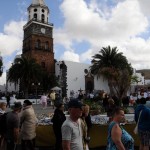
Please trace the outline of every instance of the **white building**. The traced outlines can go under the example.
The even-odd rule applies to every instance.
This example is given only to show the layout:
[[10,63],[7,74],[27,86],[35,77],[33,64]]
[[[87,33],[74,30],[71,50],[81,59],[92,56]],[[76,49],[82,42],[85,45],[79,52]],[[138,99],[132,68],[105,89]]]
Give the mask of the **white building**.
[[[90,68],[89,69],[90,65],[89,64],[85,64],[76,62],[66,61],[57,61],[55,65],[55,73],[58,78],[59,78],[59,82],[62,89],[65,88],[67,89],[67,96],[70,96],[70,91],[78,92],[80,90],[103,90],[108,93],[109,93],[109,88],[107,82],[101,76],[98,80],[97,77],[98,76],[94,76],[89,72]],[[66,81],[66,85],[64,85],[65,83]]]

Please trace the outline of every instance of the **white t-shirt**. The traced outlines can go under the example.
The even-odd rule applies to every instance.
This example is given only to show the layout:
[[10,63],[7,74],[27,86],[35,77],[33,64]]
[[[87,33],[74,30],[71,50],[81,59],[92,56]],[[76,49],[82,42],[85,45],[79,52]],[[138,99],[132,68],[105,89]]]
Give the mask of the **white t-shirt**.
[[65,140],[70,141],[71,150],[83,150],[82,136],[81,123],[79,120],[77,125],[76,123],[75,125],[75,123],[71,121],[70,117],[69,116],[63,124],[61,129],[62,131],[62,140]]

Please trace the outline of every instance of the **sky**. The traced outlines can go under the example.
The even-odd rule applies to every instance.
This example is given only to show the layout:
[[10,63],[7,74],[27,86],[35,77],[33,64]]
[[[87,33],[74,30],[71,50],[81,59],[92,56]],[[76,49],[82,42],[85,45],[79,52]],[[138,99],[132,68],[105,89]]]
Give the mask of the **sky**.
[[[49,7],[50,11],[49,18],[49,22],[54,24],[53,36],[54,40],[54,47],[55,59],[60,60],[66,60],[90,64],[92,58],[95,54],[99,52],[102,47],[106,47],[109,45],[112,47],[118,47],[118,52],[122,52],[127,58],[129,63],[131,63],[132,67],[136,69],[150,69],[150,8],[150,0],[45,0],[46,5]],[[4,68],[4,72],[0,80],[0,86],[6,82],[6,72],[10,67],[16,55],[21,54],[22,52],[23,27],[27,22],[27,8],[32,2],[32,0],[2,0],[0,7],[0,54],[3,58]]]

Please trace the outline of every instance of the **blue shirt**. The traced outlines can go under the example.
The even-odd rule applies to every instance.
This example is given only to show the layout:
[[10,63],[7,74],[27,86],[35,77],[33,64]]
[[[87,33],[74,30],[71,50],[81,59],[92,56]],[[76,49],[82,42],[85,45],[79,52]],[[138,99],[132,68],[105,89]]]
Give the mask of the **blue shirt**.
[[141,110],[142,110],[141,116],[140,117],[138,126],[138,130],[145,131],[150,131],[150,108],[149,108],[142,104],[140,104],[136,107],[135,112],[135,121],[138,122],[139,115]]

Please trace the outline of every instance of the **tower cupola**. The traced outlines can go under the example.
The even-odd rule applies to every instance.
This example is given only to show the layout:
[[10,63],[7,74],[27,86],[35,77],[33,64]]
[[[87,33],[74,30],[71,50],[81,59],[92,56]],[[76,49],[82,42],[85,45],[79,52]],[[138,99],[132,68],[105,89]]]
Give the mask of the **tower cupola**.
[[28,7],[28,21],[33,20],[34,20],[44,23],[48,23],[49,9],[46,5],[44,1],[45,0],[32,0],[32,4]]

